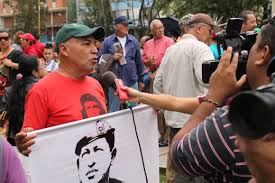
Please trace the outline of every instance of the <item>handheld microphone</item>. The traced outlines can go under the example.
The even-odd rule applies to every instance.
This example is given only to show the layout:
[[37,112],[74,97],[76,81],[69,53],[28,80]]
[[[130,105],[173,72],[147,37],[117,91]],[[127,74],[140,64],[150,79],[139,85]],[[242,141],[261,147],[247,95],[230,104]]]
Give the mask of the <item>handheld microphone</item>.
[[113,88],[118,94],[119,99],[122,101],[127,101],[128,99],[128,93],[120,88],[125,86],[122,80],[117,78],[115,74],[113,72],[109,71],[108,71],[106,72],[102,75],[102,81],[105,86],[109,87],[109,86]]

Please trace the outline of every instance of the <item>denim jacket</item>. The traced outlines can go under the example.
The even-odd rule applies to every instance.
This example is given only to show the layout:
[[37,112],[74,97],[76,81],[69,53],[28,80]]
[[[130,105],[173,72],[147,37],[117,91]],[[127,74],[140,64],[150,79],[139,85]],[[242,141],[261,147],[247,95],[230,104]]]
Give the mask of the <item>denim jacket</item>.
[[[124,84],[127,86],[131,86],[135,84],[137,82],[143,82],[144,70],[144,66],[141,60],[140,47],[138,41],[132,36],[127,34],[127,38],[125,46],[126,53],[125,58],[127,62],[128,63],[124,65],[120,65],[119,63],[115,61],[116,63],[113,67],[117,67],[118,75],[119,78],[123,80]],[[113,46],[114,43],[119,42],[119,41],[115,34],[114,34],[106,38],[105,39],[99,51],[98,58],[99,58],[104,54],[114,54],[115,50]]]

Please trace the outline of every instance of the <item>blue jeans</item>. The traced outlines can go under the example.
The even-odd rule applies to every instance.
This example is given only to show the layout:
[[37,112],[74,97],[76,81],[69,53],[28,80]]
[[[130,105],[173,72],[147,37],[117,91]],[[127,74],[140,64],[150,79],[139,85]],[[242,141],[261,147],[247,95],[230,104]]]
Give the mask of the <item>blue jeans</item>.
[[[109,108],[109,113],[117,111],[121,110],[120,109],[120,102],[118,96],[116,96],[114,95],[115,91],[112,87],[108,87],[108,92]],[[138,84],[137,82],[133,85],[128,87],[138,90]],[[137,103],[131,103],[131,105],[132,107],[137,106]]]
[[150,77],[152,74],[153,73],[149,72],[145,74],[143,78],[144,79],[144,83],[145,87],[149,86],[150,84]]

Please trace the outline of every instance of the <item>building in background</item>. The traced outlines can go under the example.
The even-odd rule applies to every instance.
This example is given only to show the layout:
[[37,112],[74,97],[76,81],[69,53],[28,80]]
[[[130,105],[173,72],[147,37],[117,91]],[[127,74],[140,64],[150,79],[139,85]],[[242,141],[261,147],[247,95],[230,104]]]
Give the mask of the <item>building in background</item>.
[[[46,30],[45,32],[41,32],[42,37],[41,37],[43,42],[49,41],[53,40],[56,33],[64,24],[68,22],[68,13],[67,8],[68,10],[68,4],[67,0],[48,0],[44,1],[40,0],[36,0],[39,5],[38,12],[42,7],[47,8],[48,11],[47,15]],[[10,3],[16,3],[16,0],[7,2],[6,0],[0,0],[0,27],[1,29],[6,28],[4,29],[12,30],[13,27],[15,23],[14,20],[14,10],[11,6]],[[34,21],[38,21],[38,31],[40,28],[40,24],[39,15],[36,20],[32,20]]]
[[[46,30],[41,32],[43,42],[50,41],[54,40],[55,35],[58,30],[62,25],[72,21],[68,20],[68,15],[75,14],[76,18],[75,21],[78,23],[83,23],[83,12],[88,11],[84,0],[37,0],[37,2],[40,6],[40,8],[47,8],[47,15]],[[135,31],[140,29],[141,25],[140,26],[139,16],[141,4],[141,0],[96,0],[97,3],[105,1],[110,1],[111,9],[111,14],[112,18],[119,16],[126,16],[130,21],[129,27],[132,34],[135,34]],[[13,30],[13,27],[16,22],[14,20],[14,11],[12,7],[11,9],[10,3],[18,2],[18,0],[0,0],[0,28],[4,28],[6,29]],[[149,11],[153,0],[144,0],[144,11]],[[39,17],[38,17],[32,21],[38,21],[37,29],[40,30],[40,24],[44,20],[39,21]],[[148,20],[143,18],[142,26],[148,26]],[[69,10],[72,3],[75,7],[75,12]]]
[[46,29],[48,39],[50,38],[53,42],[56,33],[62,26],[68,22],[68,9],[67,0],[48,0],[47,2],[48,10],[48,14],[47,31]]

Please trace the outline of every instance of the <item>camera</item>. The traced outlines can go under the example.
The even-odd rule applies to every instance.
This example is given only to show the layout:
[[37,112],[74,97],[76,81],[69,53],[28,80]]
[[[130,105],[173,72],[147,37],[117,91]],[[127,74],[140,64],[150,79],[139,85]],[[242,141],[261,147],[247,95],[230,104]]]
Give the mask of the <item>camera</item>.
[[[228,21],[226,31],[217,35],[217,48],[220,56],[218,57],[221,57],[221,45],[224,50],[226,50],[228,46],[231,46],[233,50],[233,53],[238,52],[239,54],[238,67],[236,72],[236,76],[238,80],[242,75],[246,73],[246,64],[248,57],[249,52],[251,48],[256,41],[256,37],[258,33],[251,31],[253,32],[249,32],[241,33],[241,26],[242,28],[243,19],[239,18],[230,18]],[[202,79],[204,83],[209,83],[209,80],[211,75],[216,69],[219,63],[219,60],[210,60],[202,63]]]
[[271,83],[260,87],[255,91],[250,91],[242,92],[233,98],[229,110],[229,119],[231,123],[233,128],[240,136],[251,139],[255,139],[260,138],[273,131],[275,132],[275,56],[269,62],[267,69],[267,75],[270,77]]

